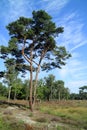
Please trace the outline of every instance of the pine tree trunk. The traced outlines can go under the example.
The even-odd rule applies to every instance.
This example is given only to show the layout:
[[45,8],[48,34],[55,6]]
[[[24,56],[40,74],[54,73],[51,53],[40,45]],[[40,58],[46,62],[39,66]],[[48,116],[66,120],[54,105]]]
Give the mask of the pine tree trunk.
[[37,84],[38,78],[38,74],[40,70],[40,64],[37,69],[36,74],[34,86],[34,96],[33,107],[35,105],[36,97]]
[[42,52],[42,55],[40,59],[36,73],[35,81],[34,88],[34,98],[33,107],[35,105],[36,95],[36,90],[37,86],[38,76],[40,70],[40,66],[43,58],[46,52]]
[[33,87],[32,78],[32,62],[30,65],[30,83],[29,87],[30,91],[29,98],[29,106],[31,111],[33,111],[33,105],[32,96],[33,98],[32,91]]

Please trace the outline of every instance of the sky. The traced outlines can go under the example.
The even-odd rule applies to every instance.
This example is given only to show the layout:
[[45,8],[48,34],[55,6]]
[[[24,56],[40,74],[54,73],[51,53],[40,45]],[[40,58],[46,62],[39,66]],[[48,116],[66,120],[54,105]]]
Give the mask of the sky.
[[[67,62],[66,66],[62,67],[62,69],[61,70],[57,69],[50,71],[50,75],[51,74],[55,75],[57,81],[58,80],[62,80],[65,82],[65,86],[69,88],[71,93],[78,93],[79,91],[79,87],[81,87],[85,85],[87,85],[87,49],[86,51],[87,45],[87,0],[0,0],[0,45],[7,45],[10,37],[9,38],[8,32],[6,29],[6,25],[9,25],[7,24],[16,20],[21,16],[28,17],[32,17],[32,11],[35,10],[44,10],[49,14],[52,16],[52,20],[56,23],[56,26],[63,26],[64,28],[64,33],[59,36],[59,37],[55,39],[58,45],[61,46],[61,45],[66,47],[67,51],[69,51],[72,55],[72,56]],[[0,58],[0,71],[4,69],[4,65],[2,60]],[[42,73],[38,76],[41,78],[49,74],[47,73]]]

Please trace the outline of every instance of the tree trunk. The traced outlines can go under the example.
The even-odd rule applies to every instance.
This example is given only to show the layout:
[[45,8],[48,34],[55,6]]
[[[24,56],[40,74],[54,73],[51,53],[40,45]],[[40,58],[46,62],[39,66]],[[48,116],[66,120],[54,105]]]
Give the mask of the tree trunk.
[[[32,51],[33,51],[33,46],[32,47],[30,51],[30,58],[25,55],[24,50],[25,49],[25,43],[26,43],[26,36],[24,37],[24,45],[22,49],[22,54],[26,60],[28,61],[28,63],[30,63],[30,85],[29,85],[30,93],[29,93],[29,106],[30,106],[30,110],[33,111],[33,101],[32,98],[33,98],[33,93],[32,92],[33,92],[33,68],[32,68],[32,61],[34,61],[32,60],[33,59],[33,54]],[[33,45],[33,44],[32,45]]]
[[35,105],[36,97],[37,84],[39,71],[40,71],[40,64],[37,69],[36,74],[34,86],[34,96],[33,107]]
[[45,56],[46,50],[44,53],[43,51],[38,65],[38,67],[36,73],[35,81],[34,86],[34,98],[33,107],[35,105],[36,95],[36,90],[37,86],[38,76],[40,70],[40,66],[43,58]]
[[51,86],[51,96],[50,97],[52,101],[52,84]]
[[58,96],[59,102],[60,100],[60,92],[59,90]]
[[9,87],[8,98],[8,103],[10,101],[11,91],[11,86]]
[[30,110],[33,111],[33,105],[32,96],[33,98],[32,91],[33,87],[32,78],[32,63],[30,63],[30,83],[29,87],[30,91],[29,98],[29,102]]

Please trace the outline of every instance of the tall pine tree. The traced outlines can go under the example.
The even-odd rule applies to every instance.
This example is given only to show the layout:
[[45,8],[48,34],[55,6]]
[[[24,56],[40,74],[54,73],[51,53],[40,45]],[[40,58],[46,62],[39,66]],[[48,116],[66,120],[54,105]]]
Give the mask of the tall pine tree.
[[[1,50],[3,54],[2,58],[5,58],[10,52],[11,56],[15,57],[16,61],[16,69],[18,69],[20,71],[25,72],[27,69],[30,73],[30,85],[29,83],[30,89],[29,87],[30,91],[29,98],[30,96],[29,103],[30,107],[33,112],[33,107],[35,103],[36,95],[36,89],[38,77],[39,72],[41,67],[43,71],[46,70],[48,71],[57,68],[61,68],[62,65],[65,65],[65,61],[71,56],[66,50],[65,47],[59,47],[56,42],[55,39],[55,37],[59,36],[60,33],[63,33],[64,29],[63,27],[56,27],[55,23],[53,21],[52,23],[52,18],[49,14],[42,10],[38,11],[33,11],[32,14],[32,18],[29,18],[21,17],[17,20],[11,23],[7,26],[8,32],[9,30],[10,39],[8,45],[8,47],[4,47],[4,45]],[[32,74],[35,73],[34,75]],[[34,79],[34,84],[33,82]],[[35,74],[35,78],[34,76]],[[34,97],[34,101],[33,99]]]

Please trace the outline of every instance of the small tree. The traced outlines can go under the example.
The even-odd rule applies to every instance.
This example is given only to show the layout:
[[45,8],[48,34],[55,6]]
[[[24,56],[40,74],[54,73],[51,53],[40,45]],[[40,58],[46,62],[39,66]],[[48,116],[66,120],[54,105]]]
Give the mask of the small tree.
[[52,99],[53,97],[53,90],[54,86],[55,76],[51,74],[49,75],[47,76],[49,77],[45,77],[45,85],[47,86],[48,90],[49,90],[47,96],[48,94],[48,100]]
[[15,100],[16,99],[23,99],[25,96],[25,90],[24,92],[25,86],[24,88],[23,83],[21,79],[17,78],[16,79],[13,83],[11,93],[11,98]]
[[79,91],[79,95],[80,99],[83,99],[81,100],[86,99],[87,99],[87,86],[83,86],[79,88],[80,90]]
[[40,79],[37,84],[37,98],[40,99],[44,100],[45,98],[44,90],[45,88],[45,84],[43,79]]
[[62,94],[65,88],[64,87],[64,81],[60,80],[59,80],[55,82],[55,87],[56,93],[55,91],[56,95],[56,98],[60,101],[62,97]]
[[[60,33],[63,33],[64,30],[63,27],[56,27],[55,23],[53,22],[51,16],[46,13],[45,11],[42,10],[38,11],[33,11],[32,15],[34,16],[31,18],[27,18],[21,17],[17,20],[11,23],[7,26],[7,28],[11,37],[7,48],[4,48],[5,52],[6,52],[10,53],[11,55],[15,57],[18,70],[24,72],[22,71],[28,70],[30,73],[30,83],[29,87],[30,91],[29,98],[30,96],[29,103],[31,110],[33,110],[33,107],[35,103],[36,95],[36,89],[38,77],[39,71],[40,73],[40,68],[42,68],[42,70],[46,70],[48,71],[52,69],[59,68],[61,68],[62,65],[65,65],[65,60],[69,58],[71,55],[66,51],[65,47],[58,47],[57,43],[56,45],[55,37],[59,36]],[[37,73],[35,75],[34,73],[35,77],[33,76],[33,72]],[[32,101],[32,97],[34,97],[34,101]],[[28,64],[23,64],[27,62]],[[3,56],[5,56],[5,53],[4,54]],[[33,83],[34,80],[34,85]],[[19,64],[21,65],[18,65]]]
[[11,89],[13,85],[17,78],[18,73],[15,69],[15,68],[14,64],[15,60],[11,58],[9,59],[8,57],[5,62],[6,70],[5,72],[4,70],[4,76],[3,74],[4,80],[4,82],[8,84],[8,102],[10,99],[11,93]]

